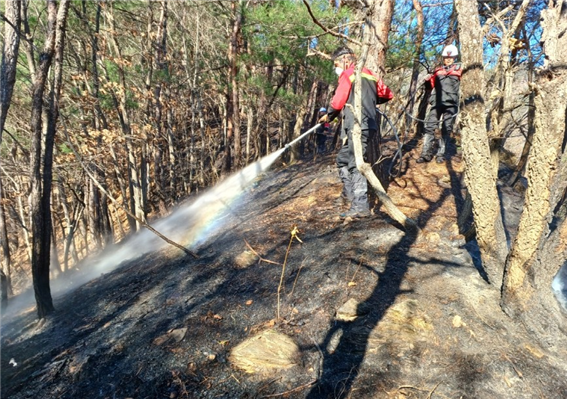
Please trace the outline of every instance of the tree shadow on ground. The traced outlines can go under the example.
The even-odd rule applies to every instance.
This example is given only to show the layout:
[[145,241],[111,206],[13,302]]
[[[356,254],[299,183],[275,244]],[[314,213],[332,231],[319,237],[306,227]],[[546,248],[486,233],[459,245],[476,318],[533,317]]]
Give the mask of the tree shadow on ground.
[[[368,314],[352,322],[332,320],[330,327],[323,340],[318,347],[323,359],[319,379],[307,395],[307,399],[340,398],[348,397],[352,392],[353,385],[357,379],[368,348],[370,334],[383,318],[386,312],[394,303],[399,295],[405,293],[401,288],[402,281],[413,259],[408,253],[410,248],[418,239],[418,234],[407,232],[399,242],[393,246],[387,255],[386,265],[383,272],[378,272],[378,283],[368,298],[357,306],[358,314],[363,314],[366,309],[372,309]],[[451,186],[443,190],[438,201],[430,201],[428,211],[423,213],[418,222],[419,226],[425,226],[427,221],[449,196],[455,196],[457,213],[462,211],[464,202],[461,180],[449,160],[447,164]],[[340,336],[335,350],[328,350],[328,346]],[[475,265],[482,275],[482,269],[476,261]],[[454,147],[449,154],[454,157]],[[481,258],[472,255],[473,260]],[[389,217],[385,218],[392,223]]]
[[[357,377],[365,355],[367,351],[369,334],[380,321],[389,307],[393,304],[397,297],[403,292],[400,287],[410,260],[407,251],[417,238],[416,234],[406,234],[389,252],[385,270],[378,274],[378,282],[371,295],[363,302],[358,305],[358,310],[373,309],[361,321],[347,322],[333,321],[320,347],[323,354],[323,362],[320,378],[317,385],[313,387],[306,397],[310,399],[333,398],[345,398],[351,390],[353,384]],[[330,342],[338,333],[342,334],[339,342],[332,354],[327,348]],[[356,340],[351,337],[356,329]],[[360,329],[361,324],[365,327]]]
[[[455,143],[451,140],[447,144],[447,169],[449,173],[450,183],[455,203],[455,207],[458,215],[468,212],[465,208],[466,200],[466,188],[463,183],[464,173],[458,173],[455,169],[454,162],[463,162],[459,154],[457,154]],[[483,279],[488,282],[488,276],[482,264],[480,253],[478,246],[475,239],[470,239],[463,247],[468,252],[471,257],[473,264]],[[459,230],[463,232],[468,229],[473,228],[473,222],[472,211],[471,213],[464,222],[465,226],[459,226]]]

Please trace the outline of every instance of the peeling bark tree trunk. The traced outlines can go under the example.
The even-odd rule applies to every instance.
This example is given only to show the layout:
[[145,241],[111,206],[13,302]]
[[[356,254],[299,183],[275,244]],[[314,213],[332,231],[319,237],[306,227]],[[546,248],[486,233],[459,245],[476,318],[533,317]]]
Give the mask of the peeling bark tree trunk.
[[385,72],[384,68],[388,41],[388,36],[391,26],[394,9],[394,0],[374,0],[373,9],[370,24],[373,37],[373,46],[369,49],[368,58],[366,65],[369,69],[379,74],[379,76],[384,76]]
[[[535,122],[535,93],[532,91],[529,95],[527,118],[527,129],[526,140],[519,160],[514,171],[509,178],[507,182],[508,185],[513,186],[522,174],[526,166],[535,130],[534,128]],[[533,63],[531,60],[528,75],[528,85],[533,85]]]
[[485,104],[483,95],[485,87],[483,61],[482,36],[477,7],[477,3],[466,0],[456,0],[455,5],[458,16],[459,35],[462,45],[461,51],[462,55],[463,73],[461,87],[464,104],[461,108],[461,120],[463,127],[461,132],[463,153],[466,166],[465,179],[473,204],[473,213],[477,235],[477,239],[484,268],[490,280],[496,287],[501,287],[503,268],[507,253],[507,244],[500,209],[500,204],[496,186],[496,175],[492,165],[488,138],[485,122]]
[[[554,204],[550,202],[552,182],[557,169],[562,142],[566,132],[567,107],[565,100],[567,93],[567,72],[564,68],[567,58],[567,37],[563,34],[567,28],[567,19],[565,15],[567,8],[567,0],[557,2],[551,0],[547,10],[542,11],[543,42],[548,64],[540,80],[535,100],[536,110],[534,135],[527,168],[528,188],[526,194],[524,208],[515,241],[507,261],[502,300],[502,307],[511,317],[520,317],[529,329],[537,333],[550,345],[554,342],[563,342],[558,347],[565,348],[566,341],[567,319],[561,313],[558,302],[554,299],[551,287],[552,281],[565,259],[566,251],[559,248],[560,231],[565,229],[565,222],[549,236],[549,223],[553,214]],[[556,176],[556,181],[565,179],[565,174]]]
[[[385,76],[385,59],[387,48],[388,37],[394,10],[394,5],[392,0],[375,0],[371,15],[370,16],[371,38],[374,45],[369,48],[367,60],[365,64],[371,70],[376,72],[379,77]],[[370,165],[374,165],[372,168],[374,173],[378,178],[382,186],[387,188],[389,183],[388,168],[390,161],[384,162],[378,162],[382,154],[380,144],[381,144],[380,119],[377,118],[378,129],[375,135],[369,137],[366,155]],[[378,200],[372,191],[369,194],[369,200],[371,208],[375,205]]]

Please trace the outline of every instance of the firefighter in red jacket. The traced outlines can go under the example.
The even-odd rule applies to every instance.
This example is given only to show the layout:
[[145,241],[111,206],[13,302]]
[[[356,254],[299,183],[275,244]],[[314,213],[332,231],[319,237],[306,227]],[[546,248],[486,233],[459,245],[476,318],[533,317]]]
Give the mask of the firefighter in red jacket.
[[436,155],[435,154],[437,163],[443,163],[445,159],[446,142],[452,132],[456,116],[458,112],[460,81],[462,71],[460,65],[455,63],[455,59],[458,55],[458,49],[453,45],[448,45],[443,50],[442,56],[444,65],[436,68],[433,74],[426,76],[424,84],[429,85],[433,90],[430,100],[431,108],[424,124],[424,137],[422,149],[420,157],[417,159],[417,163],[430,162],[433,157],[435,134],[435,130],[438,126],[441,118],[443,119],[442,130],[442,134],[438,141],[438,147]]
[[[318,121],[321,123],[330,122],[342,113],[342,124],[341,137],[343,144],[337,156],[337,165],[343,185],[342,197],[350,202],[350,209],[341,217],[364,217],[370,215],[366,179],[357,169],[352,141],[352,131],[355,123],[354,112],[354,88],[356,57],[351,49],[344,47],[337,50],[333,55],[335,70],[339,77],[338,86],[325,115]],[[369,137],[376,133],[378,129],[376,118],[376,104],[384,103],[393,98],[393,93],[375,74],[364,67],[361,72],[362,119],[361,124],[362,135],[361,139],[363,155],[365,154]]]

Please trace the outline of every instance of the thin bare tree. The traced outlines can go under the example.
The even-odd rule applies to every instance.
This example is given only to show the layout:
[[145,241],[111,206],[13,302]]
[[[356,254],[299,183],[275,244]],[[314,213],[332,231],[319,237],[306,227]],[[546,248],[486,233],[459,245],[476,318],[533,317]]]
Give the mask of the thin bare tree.
[[[43,49],[40,55],[38,66],[33,84],[31,125],[32,137],[32,150],[30,154],[31,186],[32,252],[32,274],[38,317],[43,319],[54,310],[49,283],[50,250],[51,244],[51,197],[54,137],[56,132],[56,126],[59,113],[59,104],[62,76],[62,67],[66,24],[70,0],[63,0],[58,4],[53,0],[47,0],[47,12],[48,22],[46,36]],[[44,101],[44,96],[50,70],[53,65],[53,79],[50,85],[50,90],[47,103],[47,120],[43,121]],[[44,135],[44,122],[46,126]]]

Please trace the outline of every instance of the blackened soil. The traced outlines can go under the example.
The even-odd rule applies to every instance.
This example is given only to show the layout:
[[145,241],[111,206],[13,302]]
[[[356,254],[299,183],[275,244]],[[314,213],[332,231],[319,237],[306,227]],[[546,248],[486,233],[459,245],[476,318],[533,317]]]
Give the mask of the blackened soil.
[[[475,242],[465,243],[455,220],[462,207],[464,190],[461,177],[463,167],[455,156],[445,164],[415,164],[416,153],[405,154],[401,176],[390,183],[388,191],[396,204],[422,227],[420,235],[407,235],[378,208],[372,217],[362,220],[342,220],[338,215],[344,209],[335,203],[341,188],[331,155],[285,167],[280,165],[259,179],[223,230],[198,249],[199,259],[180,256],[174,247],[133,260],[56,300],[56,314],[39,324],[32,309],[4,322],[2,329],[2,397],[15,399],[32,398],[471,398],[567,398],[566,353],[547,353],[498,308],[498,291],[483,281]],[[294,368],[248,375],[229,362],[230,349],[257,332],[273,328],[293,338],[302,352]],[[351,322],[335,320],[336,310],[353,297],[358,303],[359,318]],[[286,252],[287,258],[277,320],[277,292]],[[261,257],[250,263],[242,262],[252,250]],[[290,242],[293,226],[299,228],[298,239]],[[515,221],[512,210],[508,214],[511,230]],[[522,203],[511,192],[511,205]]]

